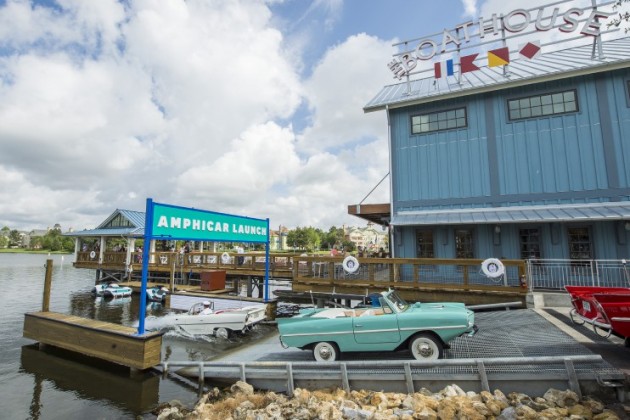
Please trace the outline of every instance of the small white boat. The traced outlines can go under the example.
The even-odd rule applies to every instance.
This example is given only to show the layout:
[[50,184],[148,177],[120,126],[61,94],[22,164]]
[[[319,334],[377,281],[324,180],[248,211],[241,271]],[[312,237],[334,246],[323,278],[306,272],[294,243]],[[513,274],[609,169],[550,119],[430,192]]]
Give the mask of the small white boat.
[[[214,311],[214,302],[207,302],[199,302],[192,306],[187,313],[175,316],[174,321],[175,326],[190,335],[214,335],[218,337],[227,338],[233,333],[245,333],[255,325],[265,319],[266,306],[248,306],[240,308],[229,309],[225,309]],[[204,304],[210,307],[212,313],[206,314],[200,314],[204,309]]]
[[106,281],[102,281],[94,286],[91,291],[91,293],[97,296],[103,296],[103,291],[108,287],[112,285],[117,286],[118,286],[118,283],[114,281],[110,280]]
[[121,286],[116,283],[111,283],[108,287],[104,288],[102,293],[103,297],[108,298],[115,298],[126,297],[131,296],[133,290],[129,287]]
[[149,288],[146,292],[147,300],[154,302],[164,302],[168,293],[168,289],[162,286],[156,286]]

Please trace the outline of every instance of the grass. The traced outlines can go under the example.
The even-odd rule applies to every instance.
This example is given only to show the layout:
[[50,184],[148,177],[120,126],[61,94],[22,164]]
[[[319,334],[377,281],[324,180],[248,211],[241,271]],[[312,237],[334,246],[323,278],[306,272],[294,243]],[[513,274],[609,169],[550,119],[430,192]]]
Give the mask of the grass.
[[16,253],[39,254],[72,254],[72,252],[64,251],[60,251],[38,250],[34,250],[19,248],[0,248],[0,253]]

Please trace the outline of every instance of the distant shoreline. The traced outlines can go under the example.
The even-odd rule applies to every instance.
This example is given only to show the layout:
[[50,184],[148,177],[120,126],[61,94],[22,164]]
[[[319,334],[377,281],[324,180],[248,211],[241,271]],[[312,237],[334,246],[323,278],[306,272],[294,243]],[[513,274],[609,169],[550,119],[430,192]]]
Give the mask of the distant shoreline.
[[72,252],[62,251],[37,250],[33,250],[9,248],[2,248],[1,250],[0,248],[0,253],[13,253],[36,254],[55,254],[70,255],[74,254]]

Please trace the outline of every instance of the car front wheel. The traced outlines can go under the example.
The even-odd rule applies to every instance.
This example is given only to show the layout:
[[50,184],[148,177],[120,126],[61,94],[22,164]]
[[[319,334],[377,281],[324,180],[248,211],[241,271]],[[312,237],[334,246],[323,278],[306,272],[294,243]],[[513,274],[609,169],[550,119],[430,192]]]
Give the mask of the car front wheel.
[[224,339],[228,339],[230,335],[230,331],[226,328],[222,327],[220,327],[215,330],[215,336]]
[[315,360],[319,362],[329,362],[334,361],[338,359],[339,353],[335,344],[327,342],[320,342],[315,345],[313,349],[313,355]]
[[414,336],[410,342],[409,348],[415,360],[436,360],[443,357],[443,347],[441,342],[436,338],[428,334],[419,334]]

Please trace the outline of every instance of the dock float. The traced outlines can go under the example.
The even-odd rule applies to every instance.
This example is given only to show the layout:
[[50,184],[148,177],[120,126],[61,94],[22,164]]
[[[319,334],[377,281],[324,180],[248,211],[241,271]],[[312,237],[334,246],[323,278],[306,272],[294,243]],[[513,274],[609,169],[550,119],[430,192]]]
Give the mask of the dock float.
[[136,329],[116,324],[48,311],[25,313],[23,336],[45,345],[49,345],[97,358],[138,370],[144,370],[160,364],[163,332],[151,332],[138,335]]

